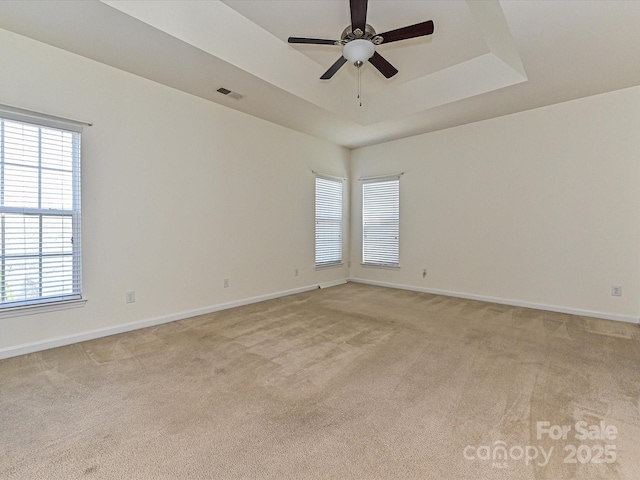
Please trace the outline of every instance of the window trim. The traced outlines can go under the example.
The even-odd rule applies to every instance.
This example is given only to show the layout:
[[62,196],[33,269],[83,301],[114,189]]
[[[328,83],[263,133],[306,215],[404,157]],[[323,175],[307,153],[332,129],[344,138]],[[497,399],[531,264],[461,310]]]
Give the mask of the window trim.
[[0,309],[0,319],[27,315],[34,314],[39,314],[84,307],[87,301],[86,297],[78,299],[68,299],[50,302],[34,303],[26,305],[17,305]]
[[0,304],[0,318],[48,312],[73,308],[83,307],[86,301],[83,297],[81,235],[81,149],[83,125],[91,126],[93,124],[40,113],[0,104],[0,118],[4,120],[26,124],[39,128],[54,129],[76,134],[73,138],[74,147],[77,151],[72,160],[72,172],[71,179],[72,203],[71,210],[64,210],[18,207],[2,207],[3,213],[10,213],[43,214],[68,216],[71,220],[72,226],[73,243],[71,256],[73,269],[72,278],[72,283],[77,290],[70,294],[44,297],[12,302],[8,304]]
[[[337,267],[344,265],[344,211],[344,179],[342,178],[325,175],[314,172],[315,173],[314,188],[314,264],[316,270],[327,268]],[[339,185],[340,197],[340,206],[339,210],[340,218],[339,222],[340,228],[339,242],[340,254],[340,258],[335,260],[317,263],[318,251],[318,234],[317,230],[318,226],[318,180],[335,183],[335,186]]]
[[83,133],[83,126],[92,126],[92,123],[60,117],[44,113],[39,113],[3,104],[0,104],[0,117],[21,122],[33,124],[46,127],[72,131],[78,133]]
[[[362,250],[361,255],[361,266],[365,267],[374,268],[392,269],[395,270],[401,268],[400,259],[400,177],[403,173],[398,174],[373,177],[361,178],[362,186],[362,227],[361,246]],[[365,235],[366,231],[365,222],[365,185],[380,183],[393,182],[397,182],[397,234],[396,238],[397,258],[397,262],[381,262],[367,261],[365,258]]]

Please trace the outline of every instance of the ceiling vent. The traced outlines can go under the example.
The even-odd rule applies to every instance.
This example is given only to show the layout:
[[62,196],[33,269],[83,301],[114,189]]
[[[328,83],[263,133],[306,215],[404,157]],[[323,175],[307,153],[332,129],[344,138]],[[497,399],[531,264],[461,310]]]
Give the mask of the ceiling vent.
[[234,92],[223,87],[221,87],[216,91],[234,99],[239,100],[245,97],[244,96],[244,95]]

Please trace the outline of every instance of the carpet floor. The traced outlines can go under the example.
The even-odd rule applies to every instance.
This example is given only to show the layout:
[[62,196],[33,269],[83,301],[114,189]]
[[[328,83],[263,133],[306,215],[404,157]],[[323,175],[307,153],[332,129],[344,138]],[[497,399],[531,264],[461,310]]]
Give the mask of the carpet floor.
[[640,479],[640,328],[636,325],[351,283],[0,361],[0,479],[342,479],[549,479]]

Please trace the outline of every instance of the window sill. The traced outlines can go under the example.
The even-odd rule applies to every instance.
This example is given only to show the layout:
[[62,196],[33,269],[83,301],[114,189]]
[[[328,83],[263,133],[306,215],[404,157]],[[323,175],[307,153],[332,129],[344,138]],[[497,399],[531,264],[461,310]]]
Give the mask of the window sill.
[[326,264],[316,265],[315,268],[316,270],[320,270],[329,268],[333,268],[340,267],[344,266],[344,262],[336,262],[332,263],[328,263]]
[[361,263],[361,266],[367,268],[379,268],[395,270],[401,269],[399,264],[386,264],[366,263]]
[[7,307],[6,309],[0,309],[0,319],[5,318],[35,314],[47,313],[55,311],[71,309],[84,307],[87,301],[86,299],[74,299],[76,300],[71,300],[48,303],[40,304],[11,307]]

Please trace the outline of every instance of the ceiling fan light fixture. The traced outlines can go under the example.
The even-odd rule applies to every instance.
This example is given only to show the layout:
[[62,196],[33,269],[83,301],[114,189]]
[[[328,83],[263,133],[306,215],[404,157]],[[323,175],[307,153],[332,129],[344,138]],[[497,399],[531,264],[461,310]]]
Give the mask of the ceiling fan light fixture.
[[348,42],[343,47],[343,57],[357,66],[360,66],[375,54],[375,46],[371,41],[363,39],[357,39]]

